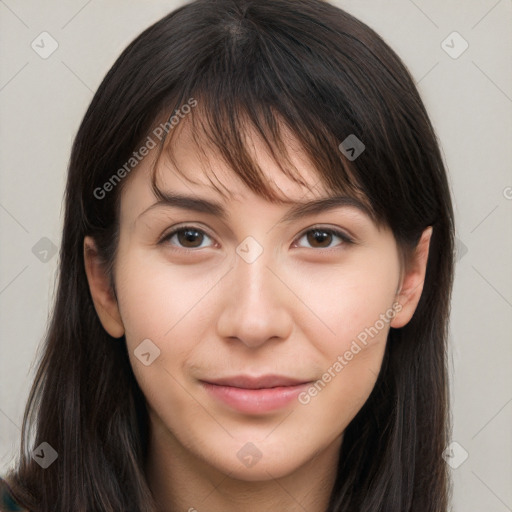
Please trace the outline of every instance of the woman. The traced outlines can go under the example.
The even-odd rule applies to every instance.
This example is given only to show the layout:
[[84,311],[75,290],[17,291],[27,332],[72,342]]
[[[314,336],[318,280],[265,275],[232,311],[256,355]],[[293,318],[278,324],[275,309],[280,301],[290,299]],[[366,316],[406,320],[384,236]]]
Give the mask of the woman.
[[447,325],[453,274],[453,212],[445,170],[432,126],[410,74],[398,57],[374,31],[345,12],[321,0],[197,0],[179,8],[143,32],[122,53],[96,92],[74,142],[68,176],[58,292],[44,350],[25,415],[19,464],[4,479],[11,499],[30,511],[258,511],[262,510],[446,512],[448,501],[448,475],[441,455],[448,440]]

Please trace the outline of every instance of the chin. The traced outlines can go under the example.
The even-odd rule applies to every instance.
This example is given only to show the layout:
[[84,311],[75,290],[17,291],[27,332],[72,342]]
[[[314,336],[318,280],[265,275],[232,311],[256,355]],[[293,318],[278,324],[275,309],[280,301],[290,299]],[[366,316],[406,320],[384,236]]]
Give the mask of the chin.
[[285,464],[284,461],[267,460],[265,463],[262,459],[258,463],[251,467],[244,467],[239,464],[221,469],[224,473],[228,474],[232,478],[242,481],[253,482],[261,482],[273,480],[285,477],[293,473],[299,467],[287,461]]
[[278,440],[278,445],[262,441],[249,442],[237,443],[235,447],[226,447],[219,453],[212,454],[215,460],[210,459],[209,463],[215,466],[218,470],[232,478],[244,481],[267,481],[287,476],[295,471],[305,462],[289,456],[292,453],[304,455],[304,450],[297,447],[286,447],[284,442]]

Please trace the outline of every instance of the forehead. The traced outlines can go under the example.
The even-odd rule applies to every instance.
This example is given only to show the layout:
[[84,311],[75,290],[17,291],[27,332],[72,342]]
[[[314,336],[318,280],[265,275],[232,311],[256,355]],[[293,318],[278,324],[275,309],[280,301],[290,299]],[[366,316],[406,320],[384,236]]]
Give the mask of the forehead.
[[[284,144],[283,150],[274,158],[267,143],[260,133],[250,124],[244,125],[244,132],[239,134],[240,140],[249,159],[258,165],[265,183],[282,201],[297,199],[307,193],[321,193],[324,188],[321,177],[314,167],[297,139],[284,123],[280,124],[280,135]],[[246,186],[219,150],[207,137],[202,130],[195,130],[193,124],[185,121],[178,132],[164,151],[165,163],[181,172],[186,180],[203,187],[213,187],[233,197],[244,198],[247,192]],[[162,173],[162,178],[169,178],[169,173]],[[286,176],[287,171],[294,177]]]
[[[156,148],[145,157],[133,172],[122,191],[121,211],[128,215],[155,201],[155,197],[151,187],[151,174],[155,165],[156,179],[159,189],[190,195],[198,195],[218,201],[234,201],[243,203],[249,200],[267,201],[250,189],[225,160],[219,150],[199,131],[193,130],[193,124],[183,120],[180,124],[179,129],[165,146],[158,160]],[[243,137],[243,143],[248,155],[260,168],[266,185],[276,197],[276,202],[287,204],[325,196],[329,193],[324,184],[321,176],[311,162],[290,130],[283,126],[281,132],[281,136],[286,147],[288,161],[284,158],[276,162],[260,134],[253,128],[248,128]],[[281,168],[281,164],[294,178],[289,177]]]

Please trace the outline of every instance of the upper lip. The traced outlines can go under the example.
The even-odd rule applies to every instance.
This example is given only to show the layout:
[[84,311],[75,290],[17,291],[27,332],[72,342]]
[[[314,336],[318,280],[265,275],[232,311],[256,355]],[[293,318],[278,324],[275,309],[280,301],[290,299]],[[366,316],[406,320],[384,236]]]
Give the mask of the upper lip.
[[292,386],[311,382],[303,379],[290,378],[286,376],[276,375],[251,376],[245,375],[238,375],[240,376],[224,377],[226,378],[204,380],[204,382],[217,385],[249,389],[259,389],[286,386]]

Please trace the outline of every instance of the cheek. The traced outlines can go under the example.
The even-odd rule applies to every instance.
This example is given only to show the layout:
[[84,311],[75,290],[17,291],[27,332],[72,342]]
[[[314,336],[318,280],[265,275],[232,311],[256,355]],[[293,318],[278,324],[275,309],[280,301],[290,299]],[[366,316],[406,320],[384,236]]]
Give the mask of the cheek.
[[301,416],[315,418],[315,425],[318,430],[317,437],[323,442],[333,440],[343,432],[365,404],[373,389],[377,378],[385,347],[385,343],[377,343],[366,351],[354,355],[351,362],[343,358],[326,368],[326,372],[299,397],[300,407],[303,408]]
[[[311,358],[324,372],[299,397],[299,402],[311,416],[316,418],[316,423],[321,426],[322,435],[332,440],[344,430],[360,410],[372,392],[380,370],[386,347],[387,336],[389,331],[389,320],[380,320],[379,315],[386,310],[385,303],[373,299],[375,303],[370,306],[367,300],[359,300],[347,303],[341,308],[347,316],[346,322],[343,318],[335,325],[336,333],[329,342],[317,338],[316,349]],[[363,310],[356,309],[358,304]]]
[[[304,272],[301,279],[296,276],[292,285],[304,299],[303,316],[298,315],[301,329],[306,333],[306,338],[315,344],[317,351],[332,361],[339,355],[350,349],[353,341],[357,340],[366,347],[385,341],[390,322],[395,314],[392,310],[399,276],[399,267],[393,253],[387,259],[384,254],[379,258],[363,256],[351,259],[337,269],[327,268],[308,273]],[[289,280],[293,279],[290,273]]]
[[316,382],[299,397],[299,402],[322,420],[322,424],[333,433],[343,430],[363,406],[374,387],[383,360],[390,323],[397,311],[393,306],[400,268],[393,258],[382,258],[381,262],[360,260],[334,273],[323,276],[317,275],[304,285],[310,305],[314,305],[318,321],[303,322],[302,326],[307,338],[316,347],[311,359],[324,371]]
[[[158,403],[164,404],[166,409],[171,406],[173,411],[181,411],[181,406],[191,398],[182,388],[190,383],[184,381],[185,376],[183,370],[188,361],[193,361],[201,340],[206,339],[211,328],[211,295],[222,276],[218,269],[202,269],[198,266],[180,266],[168,264],[161,258],[151,260],[146,253],[134,251],[122,261],[117,276],[119,305],[125,330],[125,336],[131,364],[136,378],[149,403],[158,410]],[[153,361],[153,354],[150,355],[151,364],[147,366],[137,357],[142,342],[149,346],[149,351],[158,354]],[[151,344],[144,340],[151,340]]]
[[[196,345],[196,340],[201,339],[201,322],[191,322],[188,314],[204,292],[197,282],[190,286],[183,286],[183,278],[176,269],[132,261],[118,276],[123,282],[119,295],[120,308],[125,330],[126,343],[133,372],[150,408],[164,414],[174,413],[165,420],[171,421],[173,417],[181,417],[187,413],[187,407],[190,397],[184,389],[185,384],[181,370],[184,361],[188,360]],[[142,354],[149,352],[150,364],[146,365]],[[144,351],[139,350],[144,345]]]
[[[173,343],[173,347],[185,349],[206,321],[205,313],[202,309],[202,301],[208,294],[222,276],[218,269],[210,270],[203,268],[172,265],[165,262],[162,257],[151,260],[143,253],[137,254],[136,252],[126,259],[119,273],[119,305],[129,345],[136,344],[146,338],[155,339],[163,349],[168,340],[173,340],[184,323],[187,323],[190,334],[187,338],[180,338],[179,343]],[[192,316],[195,322],[189,321]]]

